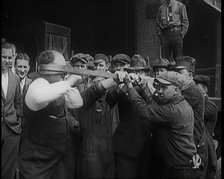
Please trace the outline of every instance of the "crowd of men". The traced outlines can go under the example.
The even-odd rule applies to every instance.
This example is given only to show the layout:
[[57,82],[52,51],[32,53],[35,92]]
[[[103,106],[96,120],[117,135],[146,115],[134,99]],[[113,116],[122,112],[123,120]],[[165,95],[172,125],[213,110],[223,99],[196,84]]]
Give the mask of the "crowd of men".
[[[54,50],[44,50],[37,58],[38,70],[28,75],[30,68],[30,59],[27,53],[16,53],[16,46],[6,42],[2,43],[1,54],[2,97],[1,102],[1,148],[2,154],[1,175],[3,179],[61,179],[104,178],[146,178],[211,179],[216,178],[217,161],[216,148],[213,140],[218,111],[217,107],[207,96],[210,83],[210,77],[203,75],[195,74],[196,59],[189,56],[183,56],[183,38],[187,32],[189,24],[185,5],[175,0],[166,0],[158,10],[156,20],[158,34],[161,42],[162,58],[153,60],[147,65],[145,59],[139,54],[134,54],[131,58],[126,54],[117,54],[110,59],[107,55],[99,53],[92,56],[88,54],[80,53],[73,55],[67,64],[62,54]],[[66,66],[77,71],[86,71],[90,75],[72,74],[62,70],[58,71],[52,69]],[[91,75],[93,71],[98,72]]]
[[[73,55],[67,64],[62,54],[54,50],[42,51],[37,59],[39,71],[31,73],[30,79],[28,73],[30,68],[29,64],[30,58],[26,53],[16,53],[15,45],[5,42],[2,46],[2,73],[1,124],[2,178],[7,179],[23,178],[27,179],[58,178],[64,179],[85,178],[215,178],[217,165],[216,150],[213,142],[214,130],[216,123],[218,110],[215,104],[209,100],[207,93],[210,81],[209,77],[204,75],[195,75],[196,60],[189,56],[179,56],[174,65],[164,58],[153,60],[151,64],[147,65],[142,55],[136,54],[131,58],[125,54],[116,54],[111,60],[104,54],[96,54],[92,57],[88,54],[80,53]],[[94,70],[98,72],[98,76],[71,74],[43,69],[44,64],[48,67],[61,66],[68,66],[73,69]],[[101,72],[115,74],[116,78],[108,78],[102,77]]]

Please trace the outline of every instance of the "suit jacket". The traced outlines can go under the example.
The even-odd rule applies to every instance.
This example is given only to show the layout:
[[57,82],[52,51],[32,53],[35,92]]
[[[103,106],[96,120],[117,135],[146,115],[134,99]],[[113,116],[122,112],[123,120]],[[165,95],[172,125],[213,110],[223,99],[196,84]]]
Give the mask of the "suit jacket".
[[23,94],[24,97],[24,95],[28,89],[29,86],[32,81],[32,79],[31,79],[27,77],[26,76],[25,83],[22,94]]
[[25,117],[23,108],[25,97],[26,91],[27,93],[28,88],[32,81],[30,78],[26,77],[24,86],[22,92],[22,100],[21,104],[22,116],[22,130],[25,130],[25,127],[23,126],[27,125],[25,123]]
[[1,110],[2,114],[1,116],[3,125],[7,125],[11,130],[18,134],[22,133],[21,132],[21,118],[20,118],[22,114],[21,107],[21,101],[20,84],[19,77],[14,74],[13,72],[9,71],[8,74],[8,83],[7,96],[5,97],[3,90],[3,88],[1,92]]

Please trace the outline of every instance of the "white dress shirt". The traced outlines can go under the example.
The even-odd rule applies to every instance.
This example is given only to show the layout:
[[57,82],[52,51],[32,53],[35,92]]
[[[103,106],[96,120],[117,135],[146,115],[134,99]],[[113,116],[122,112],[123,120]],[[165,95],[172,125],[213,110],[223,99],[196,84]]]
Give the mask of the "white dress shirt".
[[23,93],[23,89],[25,85],[25,80],[27,79],[25,78],[21,80],[20,83],[21,95]]
[[8,72],[7,70],[6,72],[2,73],[2,89],[4,93],[6,99],[7,94],[8,84],[8,75],[9,77]]
[[63,95],[65,98],[66,103],[67,107],[72,109],[81,107],[83,105],[83,101],[81,96],[77,88],[72,88],[69,83],[68,81],[64,81],[56,82],[51,84],[46,80],[42,78],[38,78],[30,84],[27,93],[25,97],[25,102],[26,104],[31,110],[36,111],[40,110],[44,108],[51,102]]

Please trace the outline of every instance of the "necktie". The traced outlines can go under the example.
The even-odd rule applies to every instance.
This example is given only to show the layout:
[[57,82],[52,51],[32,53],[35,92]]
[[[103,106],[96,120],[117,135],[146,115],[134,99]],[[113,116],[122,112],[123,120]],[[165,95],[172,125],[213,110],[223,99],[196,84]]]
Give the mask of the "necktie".
[[172,7],[171,2],[168,6],[168,22],[172,22],[173,20],[172,11]]

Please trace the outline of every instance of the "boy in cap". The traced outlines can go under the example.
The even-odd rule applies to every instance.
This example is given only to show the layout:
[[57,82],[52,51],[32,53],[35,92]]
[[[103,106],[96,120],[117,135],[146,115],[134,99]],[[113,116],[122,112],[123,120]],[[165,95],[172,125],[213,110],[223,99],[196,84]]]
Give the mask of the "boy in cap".
[[123,68],[131,66],[130,65],[130,57],[128,55],[124,54],[119,54],[115,55],[112,59],[111,64],[112,71],[123,71]]
[[205,100],[205,107],[204,120],[207,137],[208,145],[208,165],[207,169],[206,178],[215,178],[215,174],[217,165],[217,160],[215,146],[213,142],[214,132],[217,120],[218,110],[217,106],[209,99],[208,94],[208,90],[210,83],[210,77],[205,75],[196,75],[194,78],[194,80],[197,85],[203,92]]
[[168,71],[168,68],[170,64],[168,60],[164,58],[160,58],[155,60],[151,63],[151,66],[153,69],[155,76],[156,77],[165,73]]
[[[129,99],[129,103],[133,104],[133,109],[137,116],[139,121],[140,120],[151,122],[157,124],[158,129],[155,134],[157,139],[155,143],[155,147],[157,152],[158,160],[160,164],[159,168],[160,172],[162,178],[198,178],[197,172],[200,164],[200,157],[197,155],[195,155],[196,151],[196,147],[194,143],[193,131],[194,121],[194,115],[192,109],[188,103],[181,94],[181,88],[183,80],[179,74],[175,72],[168,72],[156,78],[155,79],[156,85],[152,84],[154,83],[149,84],[154,86],[158,95],[151,98],[148,104],[146,103],[147,99],[143,99],[135,89],[134,90],[129,74],[125,77],[124,81],[128,89],[127,91]],[[151,97],[152,93],[148,92],[144,96]],[[144,93],[147,91],[143,90],[141,91]]]
[[99,70],[108,71],[109,65],[109,60],[107,56],[103,54],[98,53],[100,54],[95,54],[94,59],[94,69]]
[[88,62],[86,58],[86,55],[82,53],[80,53],[73,55],[70,59],[70,64],[71,64],[73,68],[83,69],[87,69],[87,64]]
[[[86,59],[91,59],[91,57],[86,55],[87,54],[82,53],[78,53],[74,55],[70,58],[70,63],[73,68],[78,69],[84,69],[84,70],[88,69],[88,60]],[[78,86],[79,91],[82,92],[91,85],[92,81],[90,77],[86,76],[83,76],[82,83],[81,82]]]
[[193,80],[193,76],[195,71],[196,60],[192,57],[188,56],[182,56],[176,59],[176,65],[169,70],[172,70],[177,71],[183,78],[184,79],[184,83],[181,90],[182,90],[182,94],[191,106],[194,112],[194,141],[196,145],[197,149],[197,152],[201,158],[203,163],[201,163],[205,166],[202,168],[201,177],[205,177],[208,159],[208,152],[206,138],[204,119],[204,110],[205,112],[204,99],[203,94],[201,90],[195,83]]

